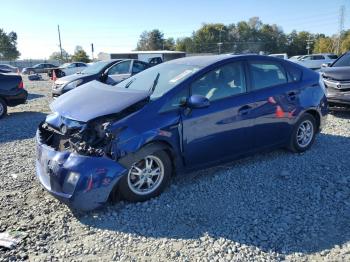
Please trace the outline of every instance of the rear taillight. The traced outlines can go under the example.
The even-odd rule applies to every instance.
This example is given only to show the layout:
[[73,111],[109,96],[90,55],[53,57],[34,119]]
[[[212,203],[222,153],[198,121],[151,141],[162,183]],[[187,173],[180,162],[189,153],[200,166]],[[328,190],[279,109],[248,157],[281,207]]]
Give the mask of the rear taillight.
[[24,87],[23,81],[21,81],[18,86],[19,89],[23,89]]

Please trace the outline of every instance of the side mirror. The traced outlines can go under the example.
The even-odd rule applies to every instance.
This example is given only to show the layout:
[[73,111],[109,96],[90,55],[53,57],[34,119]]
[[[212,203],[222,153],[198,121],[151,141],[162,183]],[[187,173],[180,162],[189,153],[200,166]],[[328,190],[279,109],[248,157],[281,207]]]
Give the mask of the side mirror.
[[188,99],[187,104],[188,107],[193,109],[197,109],[209,107],[210,103],[209,99],[204,96],[200,95],[193,95]]
[[324,68],[324,67],[328,67],[332,64],[330,62],[328,63],[324,63],[320,66]]

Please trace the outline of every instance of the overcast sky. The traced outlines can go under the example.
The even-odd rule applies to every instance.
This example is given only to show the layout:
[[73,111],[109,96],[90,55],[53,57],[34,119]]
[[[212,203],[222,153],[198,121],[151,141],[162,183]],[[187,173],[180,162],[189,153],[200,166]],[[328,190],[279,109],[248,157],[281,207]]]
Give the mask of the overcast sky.
[[145,30],[160,29],[168,37],[178,38],[191,35],[192,31],[197,29],[205,22],[219,22],[227,24],[249,19],[254,16],[260,17],[264,23],[275,23],[279,25],[288,33],[293,29],[310,31],[314,33],[324,33],[330,35],[337,33],[339,20],[339,10],[341,5],[346,4],[345,29],[350,29],[350,0],[259,0],[178,0],[174,1],[158,0],[135,0],[131,1],[93,0],[86,1],[80,0],[41,1],[37,0],[17,0],[13,1],[1,1],[0,12],[0,25],[6,32],[15,31],[18,35],[18,48],[22,55],[21,58],[48,58],[52,52],[59,50],[58,44],[57,25],[60,25],[63,48],[72,54],[75,46],[80,45],[90,54],[90,44],[95,43],[95,55],[99,52],[108,52],[129,51],[135,48],[140,34]]

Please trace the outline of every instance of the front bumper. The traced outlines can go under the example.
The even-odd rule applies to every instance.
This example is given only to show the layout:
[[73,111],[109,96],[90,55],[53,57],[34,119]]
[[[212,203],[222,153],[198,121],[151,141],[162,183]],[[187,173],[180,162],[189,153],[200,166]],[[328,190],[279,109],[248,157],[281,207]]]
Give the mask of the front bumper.
[[[122,165],[106,157],[96,157],[84,156],[65,151],[61,152],[56,151],[51,147],[43,143],[39,129],[36,135],[37,150],[36,167],[36,174],[43,187],[54,196],[72,208],[83,210],[91,210],[101,206],[107,201],[111,192],[120,179],[127,171]],[[76,182],[72,183],[69,178],[72,173],[80,175]]]
[[331,87],[327,87],[327,99],[329,103],[335,104],[346,105],[350,105],[350,89],[348,90],[339,90]]

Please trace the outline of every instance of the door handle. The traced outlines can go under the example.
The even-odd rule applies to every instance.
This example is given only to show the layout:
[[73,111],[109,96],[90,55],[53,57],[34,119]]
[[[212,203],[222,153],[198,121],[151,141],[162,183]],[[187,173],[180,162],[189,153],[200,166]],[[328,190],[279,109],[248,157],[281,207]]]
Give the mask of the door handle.
[[238,112],[241,116],[242,115],[247,115],[250,111],[252,108],[251,106],[247,105],[243,106],[238,110]]
[[296,99],[296,93],[292,91],[287,94],[289,99],[293,101]]

